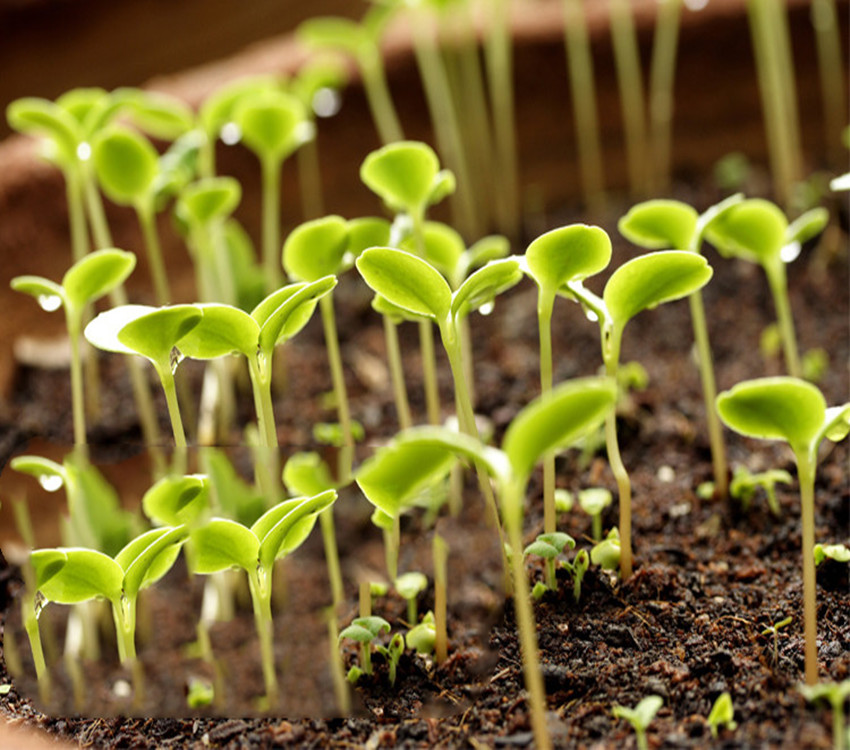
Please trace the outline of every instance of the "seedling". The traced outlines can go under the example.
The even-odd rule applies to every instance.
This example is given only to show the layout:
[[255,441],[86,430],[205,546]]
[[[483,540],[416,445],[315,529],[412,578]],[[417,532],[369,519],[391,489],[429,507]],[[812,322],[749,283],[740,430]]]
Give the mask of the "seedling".
[[363,674],[372,675],[373,671],[371,656],[372,643],[383,633],[389,633],[391,629],[390,623],[380,616],[356,617],[350,625],[342,630],[339,635],[340,644],[344,639],[353,640],[360,644],[360,666],[355,665],[350,668],[348,675],[349,682],[355,684]]
[[410,626],[416,625],[418,621],[417,604],[417,596],[426,589],[428,585],[428,579],[423,573],[416,571],[412,571],[399,576],[395,581],[395,587],[397,592],[407,603],[407,621]]
[[436,631],[434,613],[430,611],[425,614],[420,622],[409,630],[405,638],[407,648],[412,650],[421,655],[429,655],[434,652],[436,640]]
[[524,549],[523,556],[533,555],[543,558],[545,562],[545,572],[546,588],[551,591],[557,591],[557,585],[555,572],[557,559],[567,548],[574,549],[576,542],[571,536],[563,532],[555,532],[540,534],[535,540]]
[[777,518],[781,516],[781,509],[776,497],[775,486],[778,482],[790,484],[792,480],[791,476],[786,470],[772,469],[752,475],[744,466],[736,468],[729,488],[731,496],[740,501],[742,510],[746,513],[749,509],[751,501],[757,489],[761,487],[765,490],[770,511]]
[[727,691],[725,691],[718,696],[710,711],[706,721],[710,729],[713,738],[717,738],[720,728],[724,726],[733,731],[737,728],[737,723],[734,719],[734,709],[731,694]]
[[583,511],[592,517],[592,535],[594,542],[599,542],[602,537],[602,514],[605,508],[611,504],[613,499],[612,493],[605,488],[601,488],[596,487],[582,490],[578,493],[578,498],[579,504]]
[[186,703],[188,708],[193,709],[205,708],[213,704],[216,698],[214,685],[210,682],[193,676],[189,680],[186,696]]
[[822,208],[811,209],[790,224],[781,209],[771,202],[760,199],[749,199],[738,204],[711,220],[706,229],[706,237],[725,257],[735,257],[759,264],[765,271],[775,306],[788,373],[794,377],[801,377],[802,373],[794,327],[787,291],[786,258],[790,258],[789,250],[793,248],[795,258],[802,243],[820,233],[828,221],[828,212]]
[[813,554],[814,552],[815,565],[818,566],[828,559],[841,563],[850,562],[850,550],[845,544],[840,544],[824,545],[819,543],[814,546]]
[[773,644],[773,661],[774,665],[778,664],[778,648],[779,630],[788,626],[792,622],[793,618],[789,616],[767,627],[761,631],[761,636],[772,636]]
[[[714,273],[703,257],[692,252],[671,250],[656,252],[635,258],[619,267],[611,276],[605,286],[602,298],[587,290],[579,281],[568,282],[563,291],[578,301],[598,319],[606,374],[615,379],[618,370],[621,341],[625,326],[632,317],[643,310],[687,296],[706,284]],[[618,485],[620,514],[619,523],[621,546],[620,570],[623,578],[630,577],[632,569],[631,523],[631,484],[628,474],[620,456],[614,411],[606,417],[605,434],[609,461]]]
[[545,722],[545,696],[539,665],[534,619],[529,600],[528,581],[521,553],[523,500],[530,474],[537,461],[548,452],[571,443],[594,428],[613,407],[616,397],[616,387],[612,379],[605,378],[587,378],[566,382],[532,402],[515,417],[505,434],[502,451],[485,446],[476,438],[443,428],[427,427],[413,428],[401,433],[388,445],[363,464],[357,474],[356,480],[367,499],[391,517],[397,515],[404,503],[417,492],[444,477],[457,455],[479,462],[495,478],[501,502],[502,517],[508,532],[515,604],[523,658],[525,682],[529,695],[535,741],[540,748],[550,748],[551,744]]
[[99,597],[110,601],[118,639],[118,649],[121,662],[133,670],[136,703],[141,705],[144,693],[143,675],[136,657],[135,637],[137,596],[140,590],[155,583],[171,568],[188,533],[184,526],[156,529],[146,532],[129,543],[113,558],[99,551],[83,548],[64,548],[35,550],[30,557],[36,576],[36,588],[46,600],[62,604],[74,604]]
[[105,249],[85,256],[71,267],[64,275],[61,285],[38,276],[21,276],[10,281],[13,289],[32,295],[43,309],[49,311],[64,307],[71,350],[71,381],[74,442],[83,451],[86,443],[86,434],[82,360],[79,347],[86,307],[118,286],[129,276],[137,263],[134,254],[115,249]]
[[388,666],[388,674],[390,685],[394,687],[396,680],[398,663],[404,651],[405,645],[404,636],[400,633],[395,633],[387,646],[380,644],[376,644],[376,651],[383,656]]
[[[539,336],[541,393],[551,391],[553,374],[551,322],[555,299],[559,289],[569,282],[579,282],[601,271],[609,264],[611,257],[611,244],[607,234],[598,227],[577,224],[556,229],[541,235],[530,244],[525,253],[525,269],[538,286],[538,298],[537,309]],[[544,531],[552,534],[556,529],[556,516],[554,504],[555,474],[554,456],[547,456],[544,460]]]
[[599,566],[605,570],[612,571],[616,571],[621,565],[621,545],[618,527],[613,527],[604,540],[598,543],[591,548],[590,558],[592,563]]
[[331,506],[337,496],[333,489],[311,497],[289,499],[277,504],[265,513],[249,528],[237,522],[221,518],[213,518],[203,526],[191,532],[193,555],[191,561],[195,574],[210,574],[233,568],[243,569],[248,576],[249,588],[254,609],[255,624],[260,642],[266,697],[270,706],[275,706],[278,696],[278,684],[275,672],[273,649],[273,626],[271,610],[272,577],[275,561],[291,553],[306,540],[313,527],[317,514]]
[[850,695],[850,680],[845,680],[839,683],[831,682],[824,682],[811,685],[800,685],[798,688],[805,699],[810,703],[825,702],[831,706],[833,723],[833,744],[834,750],[846,750],[846,739],[844,727],[844,705]]
[[633,708],[629,708],[619,705],[612,706],[612,713],[615,718],[622,718],[630,723],[635,732],[639,750],[648,750],[646,732],[658,711],[663,706],[663,698],[656,695],[651,695],[644,698]]
[[578,604],[580,600],[582,582],[590,564],[590,556],[586,549],[582,549],[576,555],[572,563],[568,561],[562,561],[561,566],[567,570],[573,578],[573,591],[574,601]]
[[718,395],[717,406],[721,418],[730,427],[744,436],[787,441],[793,451],[797,466],[801,497],[805,656],[805,681],[810,685],[817,683],[816,608],[816,589],[814,551],[814,486],[818,448],[825,437],[836,442],[846,437],[850,428],[850,403],[837,407],[827,408],[824,397],[816,386],[792,377],[776,377],[745,381]]

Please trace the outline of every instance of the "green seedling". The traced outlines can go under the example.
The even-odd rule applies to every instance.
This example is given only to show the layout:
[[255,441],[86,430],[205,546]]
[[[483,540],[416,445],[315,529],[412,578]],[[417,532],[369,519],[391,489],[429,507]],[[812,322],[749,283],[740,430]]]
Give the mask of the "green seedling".
[[19,276],[11,281],[11,288],[35,297],[39,305],[47,311],[64,308],[71,350],[71,381],[74,442],[82,450],[86,443],[85,409],[83,383],[83,365],[80,350],[80,338],[87,306],[122,284],[135,267],[136,259],[134,254],[115,249],[106,249],[89,254],[77,262],[65,273],[61,284],[36,276]]
[[140,590],[155,583],[171,568],[188,533],[184,526],[174,528],[169,527],[148,531],[127,544],[114,558],[95,550],[83,548],[64,548],[35,550],[30,557],[36,576],[36,587],[45,600],[62,604],[74,604],[100,597],[110,601],[118,640],[118,649],[121,662],[133,670],[136,703],[140,706],[144,696],[143,672],[136,658],[135,634],[137,597]]
[[556,570],[556,561],[559,555],[563,554],[567,548],[574,549],[576,542],[570,535],[563,532],[542,533],[532,543],[525,547],[523,555],[527,557],[531,555],[543,558],[545,562],[545,587],[551,591],[557,591]]
[[[686,250],[699,253],[707,226],[743,200],[743,195],[735,194],[699,214],[691,206],[675,200],[651,200],[635,205],[618,221],[618,229],[623,236],[635,245],[654,250],[667,249]],[[714,405],[717,392],[704,304],[700,290],[695,290],[688,298],[701,381],[712,456],[713,473],[717,494],[722,498],[727,495],[728,473],[725,447],[720,423]]]
[[423,573],[416,571],[411,571],[396,578],[394,586],[399,595],[407,602],[407,621],[410,626],[416,625],[418,621],[417,602],[418,595],[427,589],[428,583],[428,579]]
[[436,630],[434,613],[430,611],[425,614],[420,622],[409,630],[405,637],[406,647],[421,655],[429,655],[434,653],[436,642]]
[[[577,224],[556,229],[541,235],[528,246],[525,256],[525,270],[538,286],[537,310],[539,337],[541,393],[551,391],[553,378],[553,360],[551,330],[551,321],[556,297],[559,289],[569,282],[579,282],[601,271],[609,264],[611,257],[611,244],[607,234],[598,227]],[[554,504],[555,472],[554,455],[544,458],[544,531],[552,534],[556,529],[556,516]]]
[[176,392],[174,373],[183,356],[174,356],[175,348],[184,336],[201,322],[203,313],[199,307],[190,305],[177,305],[157,308],[143,305],[123,305],[100,314],[86,326],[84,333],[88,341],[97,348],[110,352],[142,356],[152,364],[160,380],[165,395],[176,447],[185,452],[186,440]]
[[807,702],[813,703],[824,702],[829,704],[832,710],[833,730],[833,744],[834,750],[845,750],[847,746],[844,725],[844,706],[850,694],[850,680],[845,680],[839,683],[831,682],[824,682],[811,685],[800,685],[798,688]]
[[781,209],[771,202],[761,199],[750,199],[737,204],[708,222],[705,236],[724,256],[740,258],[761,265],[765,272],[774,302],[788,374],[801,378],[802,372],[787,289],[786,263],[798,254],[802,243],[820,233],[828,222],[828,212],[822,208],[811,209],[790,224]]
[[580,600],[582,582],[590,564],[590,556],[586,549],[582,549],[576,555],[572,562],[566,561],[561,561],[561,566],[569,572],[573,579],[573,591],[574,601],[578,604]]
[[186,704],[188,708],[193,709],[207,708],[213,704],[216,698],[215,689],[212,683],[206,680],[192,676],[189,680],[186,696]]
[[801,497],[805,656],[805,682],[810,685],[817,683],[816,608],[816,589],[814,551],[814,488],[818,448],[825,437],[836,442],[847,436],[850,426],[850,402],[838,407],[827,408],[823,395],[816,386],[792,377],[776,377],[745,381],[718,395],[717,406],[721,419],[731,428],[748,437],[787,441],[794,454],[797,466]]
[[272,577],[275,561],[291,553],[305,541],[312,529],[318,514],[332,505],[337,496],[333,489],[311,497],[289,499],[277,504],[265,513],[249,528],[237,522],[221,518],[215,518],[191,532],[193,571],[198,574],[211,574],[232,568],[244,570],[247,575],[261,651],[262,664],[266,694],[270,706],[275,706],[278,696],[278,683],[275,671],[273,651],[273,625],[271,609]]
[[162,478],[146,491],[142,499],[142,508],[145,516],[155,523],[164,526],[173,526],[184,525],[188,528],[202,524],[204,516],[210,509],[210,479],[203,475],[185,475],[183,476],[169,476]]
[[570,491],[563,488],[556,488],[554,494],[556,512],[560,514],[569,512],[572,508],[574,503],[573,495]]
[[824,545],[819,543],[814,546],[813,552],[816,566],[821,565],[827,558],[839,563],[850,562],[850,548],[843,544],[838,544]]
[[505,435],[501,450],[485,446],[475,437],[436,427],[420,427],[404,431],[362,465],[355,479],[369,501],[389,516],[396,516],[407,501],[418,492],[443,478],[458,456],[478,462],[496,480],[503,519],[508,532],[515,604],[535,741],[539,748],[550,748],[551,743],[545,721],[545,695],[540,671],[533,612],[530,605],[528,581],[521,553],[524,496],[530,475],[536,463],[548,452],[573,443],[601,422],[616,401],[616,386],[611,378],[588,378],[565,382],[531,403],[514,418]]
[[612,571],[616,571],[621,565],[621,545],[618,527],[614,527],[609,532],[605,539],[593,546],[590,553],[590,560],[594,565],[598,565],[605,570]]
[[789,616],[772,624],[761,631],[761,636],[772,636],[773,644],[773,661],[774,665],[778,665],[778,650],[779,630],[788,626],[792,622],[793,618]]
[[[662,303],[683,298],[704,286],[712,276],[713,271],[704,258],[692,252],[671,250],[652,253],[632,259],[618,268],[611,276],[606,284],[601,298],[585,288],[580,281],[568,282],[562,291],[579,302],[599,321],[603,360],[607,376],[616,378],[619,366],[620,350],[623,332],[629,320],[643,310],[653,308]],[[619,494],[621,553],[620,561],[621,575],[624,579],[631,575],[633,561],[631,541],[631,483],[619,451],[615,415],[612,411],[606,419],[605,434],[609,462],[617,482]]]
[[595,542],[599,542],[602,538],[602,514],[605,508],[609,506],[613,500],[612,492],[605,488],[588,488],[578,492],[578,501],[580,506],[584,512],[591,516],[592,522],[592,537]]
[[742,510],[746,513],[749,509],[751,501],[758,488],[763,488],[766,494],[770,511],[777,518],[781,516],[781,509],[776,497],[775,486],[778,482],[790,484],[792,480],[791,475],[785,470],[774,469],[752,475],[744,466],[735,469],[729,489],[731,496],[740,501]]
[[725,691],[718,696],[710,711],[706,721],[710,729],[712,737],[717,739],[720,728],[725,727],[733,731],[738,727],[737,723],[734,719],[734,709],[731,694],[727,691]]
[[396,633],[391,639],[387,646],[380,644],[376,644],[376,651],[383,656],[388,666],[388,674],[390,685],[394,687],[396,680],[398,663],[404,651],[405,645],[405,641],[404,636],[400,633]]
[[360,644],[360,666],[353,665],[348,673],[348,681],[355,684],[363,674],[372,676],[373,670],[371,656],[372,643],[382,634],[390,632],[391,628],[390,623],[383,618],[378,616],[356,617],[353,622],[339,633],[339,643],[346,639],[352,640]]
[[630,723],[636,734],[637,746],[639,750],[648,750],[646,732],[658,711],[663,706],[663,698],[656,695],[651,695],[644,698],[633,708],[629,708],[619,705],[612,706],[612,713],[614,717],[624,719]]

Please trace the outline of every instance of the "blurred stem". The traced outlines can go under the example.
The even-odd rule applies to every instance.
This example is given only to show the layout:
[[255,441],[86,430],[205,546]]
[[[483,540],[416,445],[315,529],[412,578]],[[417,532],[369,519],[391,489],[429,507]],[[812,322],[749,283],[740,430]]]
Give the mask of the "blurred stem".
[[400,430],[406,429],[412,425],[412,420],[404,376],[403,367],[398,336],[397,326],[386,314],[383,318],[385,340],[396,409],[398,417]]
[[157,229],[155,212],[152,205],[142,205],[136,207],[137,214],[142,231],[157,304],[163,306],[170,304],[171,300],[171,293],[164,263]]
[[[538,298],[538,315],[541,394],[546,396],[552,389],[553,373],[551,323],[555,295],[550,291],[541,289]],[[555,483],[555,455],[552,451],[544,454],[543,463],[543,477],[544,533],[550,534],[556,532],[557,518],[554,495]]]
[[789,376],[802,378],[802,370],[798,351],[793,319],[788,298],[787,283],[784,261],[778,260],[764,265],[765,270],[775,305],[782,342],[785,361]]
[[347,484],[351,474],[351,467],[352,452],[354,442],[352,430],[349,404],[335,319],[332,291],[320,298],[319,303],[326,347],[336,403],[338,417],[343,437],[343,448],[348,450],[341,450],[339,455],[338,474],[337,479],[340,484]]
[[435,595],[434,615],[435,623],[435,656],[438,664],[444,663],[447,658],[448,641],[447,634],[447,578],[448,546],[444,538],[435,533],[432,545],[432,553],[434,569]]
[[281,165],[278,160],[264,157],[261,161],[262,175],[262,255],[263,267],[266,279],[266,292],[270,293],[278,289],[281,285],[281,267],[280,216],[280,199]]
[[277,706],[279,693],[275,668],[273,646],[273,623],[271,611],[271,595],[267,572],[263,568],[248,573],[249,585],[254,612],[256,629],[260,643],[261,658],[267,701],[271,710]]
[[805,663],[805,683],[813,686],[818,680],[817,640],[816,575],[814,556],[814,489],[816,458],[816,445],[815,450],[810,453],[803,451],[795,451],[801,496],[802,544],[804,615]]
[[671,177],[671,162],[672,122],[674,99],[675,66],[682,0],[659,0],[650,70],[649,95],[649,113],[650,135],[652,149],[651,170],[651,187],[654,193],[664,193],[669,189]]
[[359,62],[363,79],[368,104],[380,138],[384,145],[404,139],[403,133],[395,107],[392,101],[380,52],[376,49],[360,58]]
[[333,513],[333,505],[321,512],[319,516],[332,596],[332,601],[334,606],[338,605],[343,599],[344,592],[336,537]]
[[296,155],[301,196],[303,219],[308,220],[318,218],[324,214],[324,205],[317,138],[313,138],[306,142],[297,150]]
[[811,9],[812,24],[814,28],[824,112],[824,121],[827,150],[833,166],[839,167],[846,161],[841,142],[841,133],[846,123],[847,112],[845,80],[845,66],[842,59],[841,42],[841,35],[838,24],[835,0],[812,0]]

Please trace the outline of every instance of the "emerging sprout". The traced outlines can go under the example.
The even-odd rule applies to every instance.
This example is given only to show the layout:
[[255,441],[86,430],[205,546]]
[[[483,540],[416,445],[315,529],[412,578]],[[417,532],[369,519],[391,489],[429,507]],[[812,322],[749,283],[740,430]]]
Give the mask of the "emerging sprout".
[[420,623],[416,625],[408,631],[405,639],[407,648],[413,650],[417,653],[423,655],[431,655],[434,651],[436,640],[436,631],[435,620],[433,612],[429,611],[423,617]]
[[192,676],[189,681],[186,696],[186,703],[188,708],[193,709],[205,708],[213,704],[215,700],[215,689],[212,683],[206,680]]
[[813,552],[816,566],[822,564],[826,559],[830,559],[840,563],[850,562],[850,550],[845,544],[838,544],[824,545],[819,543],[815,544]]
[[713,738],[717,738],[720,728],[724,726],[733,731],[737,728],[737,723],[734,719],[734,709],[731,696],[728,691],[724,691],[718,697],[714,703],[706,720],[711,732]]
[[426,576],[420,572],[416,571],[412,571],[399,576],[395,581],[395,587],[400,596],[407,602],[407,617],[408,623],[412,626],[416,624],[418,620],[417,607],[417,596],[426,589],[428,585],[428,580]]
[[833,744],[834,750],[841,750],[846,747],[844,724],[844,705],[850,695],[850,680],[845,680],[840,683],[830,682],[824,682],[811,685],[800,685],[798,689],[806,700],[812,704],[821,701],[826,702],[832,707],[833,729]]
[[524,556],[534,555],[543,558],[545,562],[546,578],[546,588],[551,591],[557,590],[557,585],[555,572],[556,568],[556,558],[568,548],[574,549],[576,542],[570,535],[563,532],[554,532],[539,535],[536,540],[527,546],[524,551]]
[[801,494],[803,586],[804,594],[805,676],[808,685],[817,683],[816,608],[816,590],[814,552],[814,484],[817,461],[817,449],[825,437],[836,442],[845,437],[850,429],[850,403],[837,407],[827,408],[824,397],[816,386],[793,377],[774,377],[742,382],[718,396],[717,407],[721,418],[730,427],[745,436],[787,441],[795,455]]
[[602,537],[602,514],[605,508],[609,506],[613,500],[612,493],[606,488],[595,487],[582,490],[578,493],[578,500],[580,506],[584,512],[591,516],[592,520],[592,535],[594,542],[599,542]]
[[348,680],[355,684],[362,674],[373,675],[371,656],[372,643],[383,633],[389,633],[391,629],[390,623],[380,616],[356,617],[350,625],[339,633],[339,643],[346,639],[353,640],[360,644],[361,662],[360,666],[355,665],[349,670]]
[[574,601],[578,604],[580,600],[582,582],[590,564],[590,556],[586,549],[582,549],[576,555],[572,563],[568,561],[561,561],[561,567],[566,568],[573,578],[573,593]]
[[789,616],[772,624],[761,631],[761,636],[772,636],[773,644],[773,661],[774,665],[778,664],[778,648],[779,630],[788,626],[792,622],[793,618]]
[[770,511],[777,518],[781,516],[781,510],[776,496],[775,487],[776,483],[790,484],[792,480],[791,475],[785,470],[774,469],[752,475],[745,467],[738,467],[735,471],[729,488],[731,496],[739,500],[743,511],[747,512],[756,490],[760,487],[764,489],[766,494]]
[[621,547],[618,527],[613,527],[604,540],[596,544],[591,550],[590,557],[593,564],[598,565],[605,570],[613,571],[618,569],[620,565],[621,555]]
[[619,705],[612,706],[612,713],[615,718],[622,718],[629,722],[635,731],[639,750],[648,750],[646,732],[656,714],[663,704],[663,699],[656,695],[651,695],[644,698],[633,708],[629,708]]

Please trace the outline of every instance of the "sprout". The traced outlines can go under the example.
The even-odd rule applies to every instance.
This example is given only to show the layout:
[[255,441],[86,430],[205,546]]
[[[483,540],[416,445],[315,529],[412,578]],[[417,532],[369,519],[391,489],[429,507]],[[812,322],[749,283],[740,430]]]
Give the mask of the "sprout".
[[788,626],[792,622],[793,618],[789,616],[772,624],[760,632],[762,636],[773,636],[773,661],[774,665],[778,664],[778,644],[779,630]]
[[737,728],[737,723],[734,719],[734,709],[731,696],[728,691],[725,691],[718,696],[710,711],[706,721],[710,729],[713,738],[717,738],[720,728],[724,726],[733,731]]
[[613,571],[618,569],[621,564],[621,546],[618,527],[614,527],[609,532],[605,539],[594,545],[591,550],[590,557],[592,563],[601,567],[605,570]]
[[122,284],[135,267],[136,257],[131,253],[115,249],[105,249],[87,255],[77,262],[65,273],[61,285],[38,276],[22,276],[12,279],[11,288],[34,296],[42,308],[48,310],[64,308],[71,349],[71,386],[75,444],[82,448],[86,443],[86,435],[82,364],[79,346],[86,307]]
[[[660,304],[687,296],[707,283],[713,272],[703,257],[691,252],[670,250],[657,252],[635,258],[618,268],[607,281],[602,299],[583,287],[580,281],[569,282],[562,291],[595,313],[599,321],[603,357],[607,375],[616,377],[619,365],[620,348],[624,329],[630,319],[643,310],[653,308]],[[611,412],[606,419],[605,434],[609,460],[618,485],[620,513],[619,525],[622,546],[620,564],[622,578],[630,577],[632,569],[631,526],[631,482],[621,458],[617,438],[615,413]]]
[[524,549],[524,556],[534,555],[544,559],[546,572],[546,588],[551,591],[557,590],[557,585],[555,573],[555,565],[557,557],[564,552],[566,548],[574,549],[576,542],[570,535],[563,532],[541,533],[535,540]]
[[781,516],[781,510],[776,496],[775,487],[777,481],[789,485],[792,480],[791,475],[785,470],[774,469],[752,475],[744,466],[735,469],[730,487],[730,495],[741,502],[741,507],[744,512],[749,511],[750,503],[756,491],[760,487],[764,489],[766,493],[771,513],[777,518]]
[[638,750],[648,750],[646,732],[656,714],[663,704],[663,699],[656,695],[651,695],[644,698],[633,708],[629,708],[619,705],[612,706],[612,713],[615,718],[621,718],[626,720],[631,724],[636,734]]
[[420,622],[409,630],[405,638],[407,648],[413,650],[417,653],[423,655],[429,655],[434,652],[436,641],[436,630],[434,613],[430,611],[425,614]]
[[371,644],[383,633],[389,633],[391,629],[390,623],[380,616],[356,617],[350,625],[342,630],[339,635],[340,644],[344,639],[353,640],[360,644],[361,654],[361,667],[353,666],[349,671],[348,676],[349,682],[356,683],[361,674],[372,675],[373,671],[371,659]]
[[561,566],[567,570],[573,576],[573,591],[574,601],[578,604],[580,600],[582,582],[590,564],[590,556],[586,549],[582,549],[576,555],[572,563],[568,561],[562,561]]
[[579,504],[583,511],[592,517],[592,535],[594,542],[600,542],[602,535],[602,514],[605,508],[611,504],[613,499],[612,494],[607,488],[588,488],[578,492],[578,498]]
[[396,680],[398,663],[404,651],[405,645],[405,640],[401,633],[396,633],[391,639],[387,647],[380,644],[375,645],[377,652],[383,656],[388,666],[388,673],[390,685],[394,687]]
[[240,568],[246,572],[254,608],[255,624],[260,641],[263,672],[267,699],[272,707],[277,703],[278,684],[274,666],[271,604],[272,578],[275,561],[291,553],[305,541],[312,529],[318,514],[333,504],[337,496],[333,489],[311,497],[300,497],[282,501],[266,512],[249,528],[237,522],[221,518],[215,518],[191,532],[193,552],[191,563],[195,574],[210,574],[233,568]]
[[814,486],[818,447],[825,437],[836,442],[844,438],[850,430],[850,402],[838,407],[827,408],[824,397],[816,386],[792,377],[776,377],[745,381],[718,395],[717,406],[721,418],[731,428],[748,437],[787,441],[793,451],[797,465],[801,496],[805,655],[805,677],[808,685],[817,683],[816,610],[816,590],[814,552]]
[[841,750],[846,747],[844,725],[844,705],[850,695],[850,678],[839,683],[831,682],[825,682],[807,685],[797,686],[805,700],[811,703],[820,702],[828,702],[832,709],[833,727],[833,744],[834,750]]
[[395,581],[395,587],[400,596],[407,602],[407,621],[412,626],[416,624],[418,620],[417,609],[417,596],[426,589],[428,585],[428,580],[426,576],[420,572],[412,571],[399,576]]
[[186,696],[186,703],[188,708],[193,709],[205,708],[213,704],[215,700],[215,689],[212,683],[206,680],[193,676],[189,680]]
[[838,544],[824,545],[819,543],[814,546],[813,552],[816,566],[820,565],[827,559],[842,563],[850,562],[850,548],[843,544]]
[[565,513],[570,511],[573,506],[573,496],[571,492],[563,488],[556,488],[554,492],[555,509],[557,513]]

